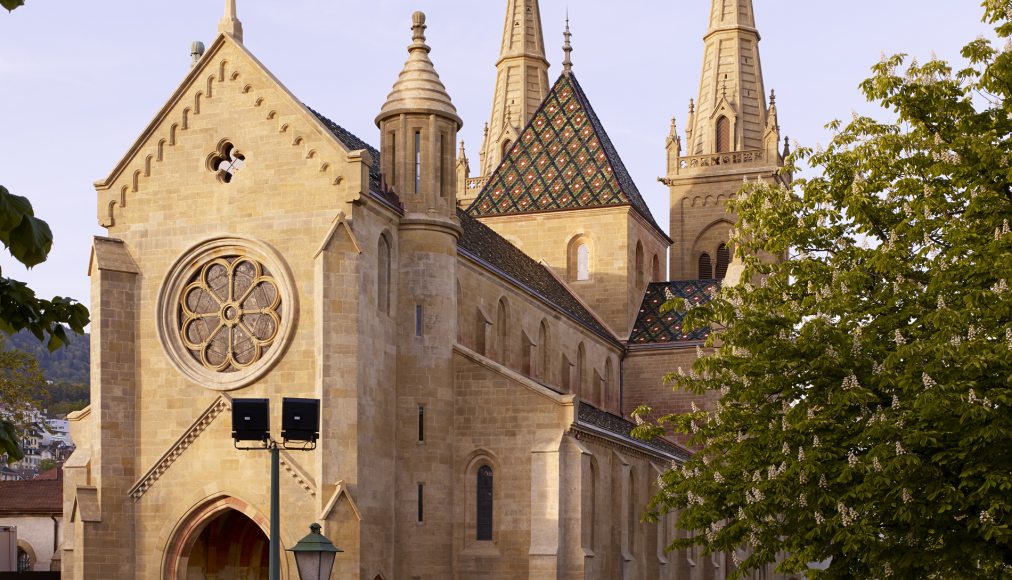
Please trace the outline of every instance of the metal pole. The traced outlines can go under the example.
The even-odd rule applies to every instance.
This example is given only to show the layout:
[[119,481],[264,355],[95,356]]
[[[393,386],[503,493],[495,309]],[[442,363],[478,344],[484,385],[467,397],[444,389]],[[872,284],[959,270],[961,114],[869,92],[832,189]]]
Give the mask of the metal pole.
[[279,449],[277,444],[272,441],[271,450],[271,464],[270,515],[269,580],[280,580],[280,538],[279,495]]

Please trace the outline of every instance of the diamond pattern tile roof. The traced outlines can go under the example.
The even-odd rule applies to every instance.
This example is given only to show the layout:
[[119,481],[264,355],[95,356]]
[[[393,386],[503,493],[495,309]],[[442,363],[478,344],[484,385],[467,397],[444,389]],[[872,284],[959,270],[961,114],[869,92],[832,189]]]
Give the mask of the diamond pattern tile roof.
[[669,299],[688,300],[695,304],[707,303],[720,287],[720,281],[715,279],[703,280],[675,281],[651,283],[647,289],[629,340],[629,345],[697,341],[705,340],[709,332],[708,328],[698,329],[689,333],[683,332],[682,323],[685,313],[679,308],[662,313],[661,308]]
[[560,76],[540,107],[512,146],[479,195],[468,209],[470,215],[480,217],[611,206],[632,205],[660,234],[665,235],[655,221],[575,76],[571,73]]

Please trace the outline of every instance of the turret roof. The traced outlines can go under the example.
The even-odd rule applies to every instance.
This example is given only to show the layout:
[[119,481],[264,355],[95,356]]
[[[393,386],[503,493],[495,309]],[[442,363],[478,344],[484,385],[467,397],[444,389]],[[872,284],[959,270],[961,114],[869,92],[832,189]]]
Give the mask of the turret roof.
[[630,205],[663,236],[663,232],[654,219],[574,74],[561,75],[541,105],[472,205],[467,210],[471,216],[481,217],[615,206]]

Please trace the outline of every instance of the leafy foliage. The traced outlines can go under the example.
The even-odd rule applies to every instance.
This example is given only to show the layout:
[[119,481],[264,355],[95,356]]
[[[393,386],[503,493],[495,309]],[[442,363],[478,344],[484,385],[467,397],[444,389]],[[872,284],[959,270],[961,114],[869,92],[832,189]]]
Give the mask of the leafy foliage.
[[[882,59],[862,88],[868,98],[895,112],[895,123],[857,116],[849,123],[832,122],[835,137],[824,152],[800,148],[789,162],[807,161],[822,175],[796,181],[793,188],[759,183],[746,185],[732,205],[740,220],[733,242],[744,265],[743,283],[723,289],[714,300],[687,313],[686,324],[715,325],[709,341],[722,348],[696,362],[690,374],[671,377],[676,386],[699,394],[719,391],[723,396],[713,409],[666,417],[638,429],[642,436],[656,435],[673,426],[702,450],[682,467],[662,475],[663,488],[652,502],[652,516],[678,510],[680,526],[697,534],[673,543],[678,549],[697,544],[712,552],[731,552],[739,568],[735,575],[777,561],[781,572],[804,572],[814,578],[1012,578],[1012,324],[1012,163],[1012,40],[1003,52],[980,38],[963,48],[970,67],[957,71],[935,57],[922,65],[901,55]],[[1012,1],[985,1],[985,16],[1003,40],[1012,37]],[[776,262],[756,256],[786,256]]]
[[19,446],[18,430],[25,425],[30,415],[41,396],[45,383],[35,358],[30,354],[15,350],[0,351],[0,406],[4,417],[0,424],[0,453],[7,453],[13,462],[23,458],[23,453]]
[[9,11],[13,11],[14,9],[24,5],[24,0],[0,0],[0,6],[4,7]]

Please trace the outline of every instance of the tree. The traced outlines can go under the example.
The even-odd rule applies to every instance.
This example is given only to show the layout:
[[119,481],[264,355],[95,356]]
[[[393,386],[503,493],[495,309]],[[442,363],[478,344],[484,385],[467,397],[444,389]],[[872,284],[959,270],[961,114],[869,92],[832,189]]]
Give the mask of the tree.
[[[868,99],[892,111],[893,123],[855,115],[851,123],[831,122],[834,138],[825,150],[798,149],[789,163],[808,162],[819,176],[797,180],[792,187],[749,183],[730,206],[740,219],[732,240],[744,268],[741,282],[688,313],[686,323],[713,328],[709,341],[715,352],[698,360],[689,374],[669,377],[677,388],[723,396],[712,408],[660,419],[637,428],[641,436],[655,436],[670,429],[687,434],[699,451],[682,467],[665,473],[647,518],[677,510],[679,526],[696,534],[673,542],[674,549],[698,545],[710,552],[730,552],[739,568],[735,575],[777,561],[781,572],[824,578],[1008,578],[1012,576],[1012,305],[1008,288],[1012,275],[1012,22],[1012,0],[984,1],[985,19],[1008,44],[1001,51],[981,37],[962,49],[970,65],[959,72],[935,57],[922,65],[901,55],[882,59],[861,87]],[[774,263],[756,256],[786,256]]]
[[6,453],[10,462],[18,461],[24,457],[20,448],[18,431],[30,422],[45,385],[45,381],[34,356],[17,350],[0,350],[0,400],[3,414],[0,429],[3,433],[0,437],[0,454]]
[[24,0],[0,0],[0,6],[5,7],[8,11],[12,11],[16,8],[24,4]]
[[52,459],[47,458],[40,461],[38,468],[38,472],[42,473],[54,468],[58,465],[56,461]]

